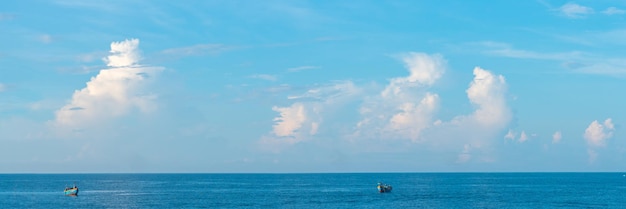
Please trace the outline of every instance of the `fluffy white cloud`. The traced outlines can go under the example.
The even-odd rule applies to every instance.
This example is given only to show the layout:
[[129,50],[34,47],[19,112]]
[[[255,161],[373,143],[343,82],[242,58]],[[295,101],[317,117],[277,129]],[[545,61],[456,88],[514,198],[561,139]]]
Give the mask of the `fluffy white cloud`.
[[556,131],[552,136],[552,143],[558,143],[560,142],[562,138],[562,134],[561,131]]
[[[466,115],[461,115],[454,118],[449,122],[442,123],[431,137],[436,138],[440,144],[445,139],[452,146],[464,146],[469,143],[472,147],[472,153],[464,153],[468,155],[483,155],[475,159],[494,160],[485,155],[488,155],[492,142],[509,124],[512,118],[512,114],[506,102],[506,93],[508,88],[504,77],[478,67],[474,67],[474,78],[466,92],[469,100],[475,107],[474,113]],[[515,139],[515,134],[510,130],[504,137],[511,140]],[[474,159],[474,156],[468,156],[468,159]]]
[[606,140],[612,137],[613,135],[614,126],[611,118],[607,118],[602,125],[596,120],[591,123],[587,128],[584,133],[584,137],[588,145],[592,147],[604,147],[606,144]]
[[401,57],[410,73],[409,77],[403,78],[399,78],[395,80],[403,83],[407,82],[412,83],[419,83],[427,85],[431,85],[437,81],[442,75],[445,71],[446,62],[441,55],[438,54],[430,55],[422,53],[415,53],[412,52]]
[[420,53],[416,53],[412,52],[402,56],[401,57],[405,64],[405,67],[409,70],[409,75],[406,77],[400,77],[391,79],[390,83],[381,94],[384,98],[391,99],[390,97],[398,97],[398,99],[405,99],[411,91],[416,91],[412,87],[425,86],[429,86],[435,83],[443,74],[446,68],[446,62],[440,54],[431,55]]
[[366,98],[366,99],[360,110],[363,119],[357,123],[355,137],[370,137],[404,139],[418,140],[422,131],[433,124],[433,117],[439,105],[439,95],[427,91],[427,87],[433,85],[442,75],[445,71],[446,67],[446,61],[439,54],[431,55],[420,53],[409,53],[401,56],[401,58],[409,72],[409,76],[403,77],[393,78],[383,91],[378,95]]
[[[474,77],[466,92],[469,100],[476,108],[472,113],[465,115],[460,115],[447,122],[435,119],[435,114],[439,106],[439,95],[427,91],[429,86],[434,84],[445,71],[445,60],[439,55],[430,56],[416,53],[412,53],[413,60],[404,59],[405,63],[409,70],[410,76],[392,79],[380,95],[366,98],[360,110],[362,118],[357,124],[353,138],[396,139],[407,139],[426,145],[434,146],[443,151],[457,150],[462,147],[462,151],[457,157],[457,162],[467,162],[473,159],[489,161],[494,161],[489,155],[490,145],[510,122],[512,115],[506,101],[507,84],[503,76],[494,74],[479,67],[473,69]],[[515,138],[514,134],[511,130],[507,138]]]
[[599,148],[606,147],[606,140],[612,137],[614,129],[614,125],[611,118],[607,118],[601,125],[596,119],[587,127],[583,136],[586,141],[587,141],[588,147],[589,162],[592,163],[598,158],[599,154],[597,150]]
[[594,11],[592,8],[583,6],[573,3],[568,3],[558,8],[559,12],[566,17],[571,18],[579,18],[584,17],[587,15],[594,13]]
[[432,120],[433,114],[438,107],[439,99],[438,95],[429,93],[427,93],[418,105],[416,104],[408,102],[401,105],[398,112],[390,118],[387,129],[392,133],[399,135],[399,137],[407,137],[414,141],[418,139],[420,133],[424,128],[428,127],[433,123]]
[[86,84],[85,88],[75,91],[70,102],[66,105],[56,111],[55,125],[75,129],[82,129],[99,123],[104,122],[108,119],[119,117],[127,114],[135,108],[142,112],[149,112],[156,109],[156,105],[154,102],[156,95],[150,93],[145,89],[152,78],[158,74],[163,69],[158,67],[143,67],[137,64],[140,58],[137,47],[140,41],[136,39],[119,42],[113,42],[111,45],[111,55],[106,58],[107,66],[111,66],[112,68],[102,70]]
[[302,127],[302,124],[307,118],[304,108],[304,105],[301,103],[295,103],[289,107],[274,107],[271,109],[277,112],[281,115],[273,120],[277,122],[276,123],[273,128],[273,133],[277,136],[281,137],[290,136],[294,136],[296,131]]
[[626,14],[626,11],[615,7],[610,7],[605,10],[601,12],[604,14],[609,15],[613,15]]
[[323,123],[322,117],[331,117],[337,107],[342,105],[344,102],[352,100],[354,96],[360,94],[360,89],[355,86],[352,82],[346,81],[309,89],[308,91],[301,95],[289,96],[288,99],[295,101],[292,105],[285,107],[274,106],[272,109],[280,114],[274,119],[275,123],[270,136],[264,136],[261,140],[262,144],[274,146],[282,146],[285,144],[291,144],[303,141],[317,134]]
[[508,89],[505,79],[502,75],[495,75],[492,73],[479,67],[474,67],[474,78],[466,92],[470,102],[476,106],[475,112],[469,117],[461,117],[456,120],[468,120],[476,122],[484,126],[502,127],[509,123],[512,116],[510,111],[506,102],[506,93]]
[[111,49],[110,51],[111,55],[104,59],[108,66],[113,67],[128,67],[137,64],[140,59],[139,49],[138,51],[139,39],[130,39],[132,40],[127,40],[119,42],[115,42],[111,43]]
[[[351,143],[363,140],[369,140],[364,151],[376,146],[375,150],[381,150],[377,140],[395,140],[399,143],[382,143],[391,146],[404,146],[407,140],[426,146],[434,146],[438,151],[446,152],[462,150],[457,157],[457,162],[463,163],[472,161],[493,162],[494,158],[490,156],[492,143],[510,122],[512,114],[506,100],[506,95],[508,88],[504,77],[478,67],[473,69],[474,77],[466,91],[470,103],[474,105],[474,111],[454,117],[449,121],[436,120],[436,113],[440,105],[440,95],[429,91],[446,70],[446,61],[439,55],[429,55],[421,53],[408,53],[401,57],[409,73],[406,77],[392,78],[385,87],[363,97],[359,112],[361,117],[352,133],[346,135]],[[343,103],[335,101],[358,101],[356,97],[350,99],[345,95],[356,95],[352,89],[358,89],[351,83],[342,85],[330,85],[323,88],[311,89],[301,95],[290,96],[287,98],[294,101],[291,106],[273,108],[279,113],[271,135],[262,137],[261,144],[275,151],[285,146],[305,140],[319,132],[325,132],[323,122],[327,123],[332,108],[339,108]],[[516,138],[511,130],[507,137]]]

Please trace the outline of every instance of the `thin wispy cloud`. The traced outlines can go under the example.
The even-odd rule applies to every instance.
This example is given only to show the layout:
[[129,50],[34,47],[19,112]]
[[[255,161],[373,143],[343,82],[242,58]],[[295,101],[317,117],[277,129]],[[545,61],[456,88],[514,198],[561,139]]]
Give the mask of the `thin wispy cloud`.
[[[623,76],[626,72],[626,59],[621,58],[602,56],[586,52],[577,51],[563,52],[553,52],[549,53],[517,49],[506,43],[490,42],[482,42],[477,45],[484,47],[482,50],[486,55],[523,59],[551,60],[560,62],[564,69],[568,70],[567,72],[616,76]],[[617,32],[615,33],[619,34],[622,32]]]
[[308,70],[319,69],[319,67],[317,66],[300,66],[298,67],[289,68],[288,67],[287,72],[298,72]]
[[54,3],[61,6],[70,7],[76,7],[86,9],[100,10],[109,12],[120,11],[121,7],[114,3],[106,2],[92,1],[70,0],[56,0],[52,2]]
[[15,15],[6,13],[0,13],[0,21],[11,20],[15,18]]
[[265,74],[258,74],[250,76],[252,78],[264,80],[271,81],[276,81],[278,80],[277,76],[273,75]]
[[287,18],[290,22],[298,27],[301,27],[326,23],[334,21],[333,17],[323,14],[322,12],[306,6],[304,5],[297,5],[294,3],[281,3],[279,4],[267,4],[267,11],[269,11],[274,15],[279,15],[283,17],[289,17]]
[[324,42],[325,41],[335,41],[344,40],[347,38],[333,37],[320,37],[313,39],[316,41]]
[[40,35],[38,38],[40,42],[47,44],[51,43],[53,41],[53,37],[51,35],[47,34],[42,34],[44,35]]
[[[554,52],[550,53],[525,50],[516,49],[511,45],[506,43],[486,41],[477,43],[478,45],[483,47],[483,53],[490,55],[513,58],[528,59],[558,60],[565,60],[574,59],[582,57],[586,55],[586,53],[578,51],[564,52]],[[474,45],[473,43],[469,45]]]
[[626,11],[615,7],[610,7],[601,12],[607,15],[617,15],[626,14]]
[[105,51],[99,51],[97,52],[87,53],[76,55],[75,58],[76,61],[86,63],[93,62],[98,60],[107,55],[103,52]]
[[558,8],[558,10],[560,14],[568,18],[582,18],[594,13],[594,11],[592,8],[573,3],[570,2],[565,4]]
[[7,90],[7,88],[5,84],[1,83],[0,84],[0,92],[3,92]]
[[179,57],[192,56],[199,56],[208,54],[213,55],[219,54],[225,51],[231,50],[237,48],[233,46],[229,46],[221,44],[198,44],[196,45],[183,47],[166,49],[162,51],[163,54],[168,55]]
[[626,29],[620,28],[612,30],[595,32],[583,37],[587,39],[593,40],[597,43],[599,43],[611,46],[618,45],[626,45],[626,39],[624,38],[626,35]]
[[281,85],[269,87],[264,90],[266,92],[271,93],[286,92],[294,89],[294,87],[290,85],[286,84],[281,84]]
[[626,75],[626,60],[622,59],[614,58],[593,58],[595,59],[587,60],[583,61],[577,65],[569,67],[573,72],[581,73],[586,74],[595,74],[615,76],[619,77]]

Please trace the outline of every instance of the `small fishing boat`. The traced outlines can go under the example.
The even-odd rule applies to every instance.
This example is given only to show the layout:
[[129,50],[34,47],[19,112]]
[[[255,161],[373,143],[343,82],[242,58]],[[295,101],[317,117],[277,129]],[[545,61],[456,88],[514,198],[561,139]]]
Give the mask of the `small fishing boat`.
[[386,193],[391,192],[392,188],[392,186],[387,184],[379,183],[378,184],[377,188],[380,194],[381,193]]
[[75,184],[73,187],[66,187],[64,190],[64,194],[67,196],[77,196],[78,194],[79,189],[78,188]]

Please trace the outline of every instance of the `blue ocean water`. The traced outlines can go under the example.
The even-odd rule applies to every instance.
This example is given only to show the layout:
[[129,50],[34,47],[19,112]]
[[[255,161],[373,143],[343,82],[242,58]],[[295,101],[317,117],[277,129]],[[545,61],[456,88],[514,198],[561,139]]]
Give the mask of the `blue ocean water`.
[[[620,173],[353,173],[349,174],[0,174],[0,208],[626,208],[626,176]],[[75,183],[81,189],[77,197],[63,196],[63,188]],[[393,191],[389,193],[378,193],[375,185],[380,181],[393,185]]]

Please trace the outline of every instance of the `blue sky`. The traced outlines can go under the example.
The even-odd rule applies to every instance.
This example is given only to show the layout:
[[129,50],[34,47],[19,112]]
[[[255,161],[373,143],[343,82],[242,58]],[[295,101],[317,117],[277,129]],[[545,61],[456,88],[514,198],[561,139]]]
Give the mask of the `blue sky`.
[[26,1],[0,2],[0,173],[111,172],[380,172],[555,171],[623,171],[626,160],[626,142],[621,130],[626,117],[626,98],[622,92],[626,85],[626,2],[619,1],[245,1]]

